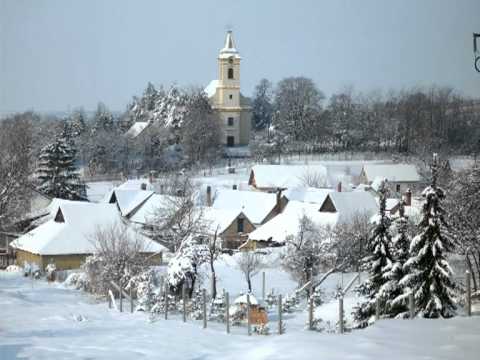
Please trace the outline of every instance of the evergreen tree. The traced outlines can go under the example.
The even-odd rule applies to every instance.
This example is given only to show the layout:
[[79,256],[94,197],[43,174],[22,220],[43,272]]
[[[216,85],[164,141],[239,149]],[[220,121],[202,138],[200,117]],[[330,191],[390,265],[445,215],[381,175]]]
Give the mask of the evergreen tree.
[[114,119],[112,114],[103,103],[98,103],[97,110],[95,114],[94,121],[94,126],[93,128],[94,132],[103,131],[108,132],[113,131],[115,126]]
[[423,191],[422,195],[425,199],[422,211],[422,219],[419,224],[419,234],[413,238],[410,248],[410,256],[405,265],[406,274],[399,283],[405,287],[406,291],[413,291],[416,308],[422,316],[427,318],[452,317],[456,308],[454,301],[454,284],[451,279],[453,273],[447,261],[445,253],[453,249],[453,241],[447,230],[446,213],[440,203],[445,197],[444,190],[437,186],[438,166],[437,154],[434,154],[431,167],[432,183]]
[[381,309],[385,309],[386,298],[387,294],[379,291],[385,285],[388,280],[385,276],[391,269],[393,264],[390,249],[392,241],[390,230],[391,220],[386,214],[386,208],[387,188],[384,180],[379,188],[380,196],[380,206],[379,217],[377,220],[371,236],[367,245],[368,249],[371,254],[365,260],[365,264],[369,269],[369,276],[365,283],[360,285],[357,291],[366,297],[366,301],[358,306],[355,310],[354,316],[360,327],[368,326],[368,320],[375,312],[376,302],[378,298],[381,302]]
[[395,317],[400,314],[405,314],[407,310],[407,298],[404,296],[400,296],[405,292],[400,282],[404,275],[403,267],[409,256],[410,239],[407,232],[408,226],[408,219],[405,213],[405,200],[400,201],[399,216],[395,221],[395,225],[397,230],[397,235],[393,238],[392,255],[395,261],[389,270],[386,271],[385,276],[388,281],[384,284],[380,290],[380,296],[385,299],[385,304],[384,315],[391,317]]
[[255,92],[252,109],[252,116],[253,124],[254,128],[258,130],[263,129],[270,126],[272,117],[273,110],[272,97],[271,93],[272,91],[272,86],[271,82],[266,79],[262,79],[259,83],[255,88]]
[[67,125],[62,132],[55,138],[54,142],[47,145],[40,150],[39,161],[37,171],[37,179],[39,183],[37,190],[49,196],[63,199],[76,200],[82,199],[84,190],[84,186],[81,185],[75,164],[76,154],[76,150],[68,133]]
[[71,117],[70,123],[71,129],[71,133],[74,137],[78,137],[82,135],[86,132],[87,128],[86,121],[86,117],[84,112],[83,109],[81,109],[74,112]]

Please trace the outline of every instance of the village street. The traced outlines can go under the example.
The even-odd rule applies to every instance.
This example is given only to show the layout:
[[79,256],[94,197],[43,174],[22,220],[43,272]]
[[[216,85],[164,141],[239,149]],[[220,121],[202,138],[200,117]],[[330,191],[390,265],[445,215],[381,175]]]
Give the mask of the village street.
[[17,359],[160,359],[366,359],[373,358],[406,359],[477,359],[480,348],[478,337],[480,330],[480,321],[476,318],[457,317],[449,320],[385,320],[365,330],[358,330],[345,335],[325,334],[303,330],[300,325],[302,319],[287,321],[286,335],[254,336],[248,337],[244,328],[233,328],[232,334],[227,335],[222,324],[209,323],[209,329],[201,329],[201,321],[182,323],[179,317],[166,321],[162,319],[151,323],[144,313],[120,313],[108,309],[105,303],[97,303],[88,295],[79,291],[68,289],[57,283],[49,284],[43,280],[33,281],[18,274],[0,272],[0,307],[2,311],[0,326],[0,360]]

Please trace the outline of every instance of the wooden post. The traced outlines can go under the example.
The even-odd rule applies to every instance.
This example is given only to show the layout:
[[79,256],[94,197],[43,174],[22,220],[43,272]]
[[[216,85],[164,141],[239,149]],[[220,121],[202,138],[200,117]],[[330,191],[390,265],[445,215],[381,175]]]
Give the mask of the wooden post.
[[278,316],[279,320],[278,325],[278,332],[280,336],[282,333],[282,300],[282,296],[281,293],[278,297]]
[[409,294],[409,318],[412,319],[415,317],[415,303],[413,291],[412,290]]
[[111,289],[107,289],[107,293],[106,293],[108,301],[108,306],[110,310],[112,307],[112,302],[111,297],[109,293],[109,290]]
[[230,333],[230,325],[229,308],[229,294],[227,291],[225,295],[226,307],[225,313],[226,325],[226,330],[227,334]]
[[168,315],[169,299],[168,284],[165,285],[165,290],[164,294],[165,298],[165,320],[169,319],[168,318]]
[[186,322],[186,287],[184,282],[184,285],[182,287],[182,293],[183,311],[183,322]]
[[207,302],[206,293],[206,289],[202,289],[203,307],[203,327],[204,329],[207,328]]
[[379,321],[380,319],[380,300],[378,297],[375,302],[375,321]]
[[265,300],[265,296],[266,294],[265,295],[266,283],[266,275],[264,270],[262,273],[262,299]]
[[129,290],[130,302],[130,310],[132,314],[134,310],[133,294],[132,287],[131,285]]
[[251,295],[247,294],[247,325],[248,335],[251,336],[251,330],[250,313],[250,296]]
[[340,334],[343,334],[344,332],[344,311],[343,302],[343,298],[341,295],[339,298],[339,330]]
[[469,271],[467,269],[466,274],[466,310],[467,316],[471,316],[471,275]]
[[163,292],[164,288],[164,277],[162,276],[161,275],[160,280],[159,287],[161,292]]
[[313,296],[310,296],[309,301],[309,309],[308,318],[309,330],[313,330],[313,307],[314,309],[313,302]]
[[120,312],[123,312],[123,300],[122,285],[120,281],[119,291],[120,303]]

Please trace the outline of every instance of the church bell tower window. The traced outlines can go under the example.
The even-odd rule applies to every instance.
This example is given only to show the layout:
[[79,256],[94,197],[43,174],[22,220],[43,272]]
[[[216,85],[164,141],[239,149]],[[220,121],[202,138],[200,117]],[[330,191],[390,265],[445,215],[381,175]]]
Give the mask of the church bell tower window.
[[228,79],[234,79],[234,69],[232,68],[228,68]]

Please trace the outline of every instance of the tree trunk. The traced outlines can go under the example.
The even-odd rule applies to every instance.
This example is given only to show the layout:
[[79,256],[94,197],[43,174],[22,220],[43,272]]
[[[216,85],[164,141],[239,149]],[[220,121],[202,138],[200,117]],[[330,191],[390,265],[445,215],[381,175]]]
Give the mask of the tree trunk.
[[247,276],[247,279],[248,289],[251,294],[252,290],[252,289],[250,276]]
[[212,282],[212,299],[215,299],[217,294],[216,281],[216,276],[214,266],[214,262],[212,259],[210,262]]

